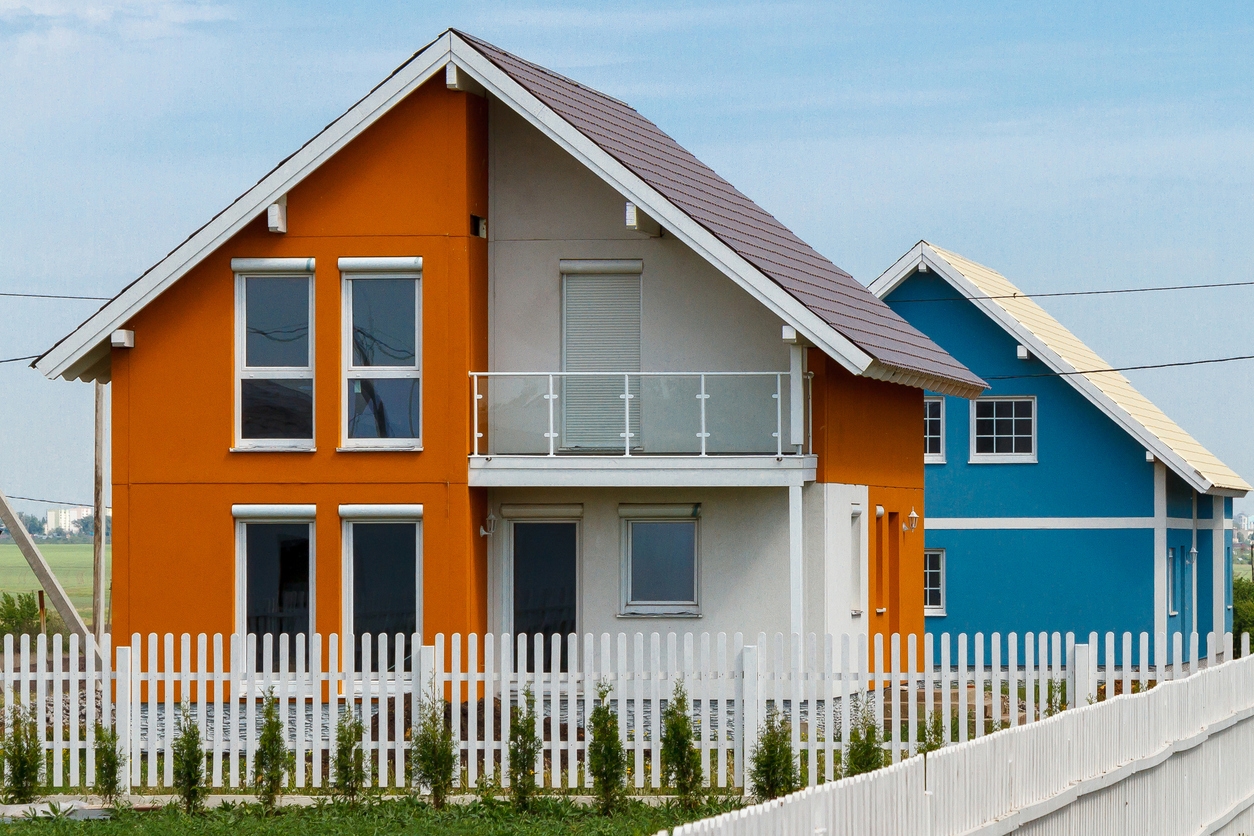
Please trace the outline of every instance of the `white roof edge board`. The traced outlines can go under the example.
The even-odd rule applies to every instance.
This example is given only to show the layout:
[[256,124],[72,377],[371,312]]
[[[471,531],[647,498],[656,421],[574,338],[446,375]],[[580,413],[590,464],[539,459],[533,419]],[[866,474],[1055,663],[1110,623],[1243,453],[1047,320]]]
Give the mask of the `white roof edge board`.
[[451,34],[447,32],[424,50],[412,57],[393,74],[217,216],[36,361],[35,368],[51,379],[68,375],[84,355],[109,338],[114,331],[252,220],[271,203],[303,180],[323,162],[372,124],[407,95],[444,67],[450,54]]
[[1064,359],[1007,311],[984,293],[929,245],[921,241],[868,286],[881,300],[898,287],[923,261],[1008,333],[1024,345],[1052,371],[1060,373],[1062,378],[1168,466],[1191,487],[1201,493],[1222,493],[1229,496],[1229,489],[1216,489],[1215,484],[1203,476],[1183,457],[1103,392],[1096,385]]

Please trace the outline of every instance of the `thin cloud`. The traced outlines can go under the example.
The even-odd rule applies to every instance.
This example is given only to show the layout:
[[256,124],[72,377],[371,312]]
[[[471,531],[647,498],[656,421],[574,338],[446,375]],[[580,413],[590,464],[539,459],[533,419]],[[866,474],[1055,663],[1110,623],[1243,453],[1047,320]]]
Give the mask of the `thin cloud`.
[[0,35],[14,36],[27,47],[40,43],[50,47],[65,46],[71,42],[74,34],[110,34],[129,39],[142,40],[175,36],[192,26],[234,19],[235,15],[231,7],[214,0],[98,0],[94,2],[65,2],[61,0],[0,0]]

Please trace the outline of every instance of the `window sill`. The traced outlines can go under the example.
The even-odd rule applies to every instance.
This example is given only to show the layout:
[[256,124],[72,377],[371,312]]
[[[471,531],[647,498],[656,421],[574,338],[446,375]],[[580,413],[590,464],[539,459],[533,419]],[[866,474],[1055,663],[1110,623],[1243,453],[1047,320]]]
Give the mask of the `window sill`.
[[933,608],[925,607],[924,615],[927,617],[944,617],[948,615],[944,608]]
[[971,455],[968,461],[969,464],[1037,464],[1037,457],[1034,455],[1025,455],[1005,454],[1001,455],[991,454],[985,454],[983,455]]
[[645,618],[678,618],[699,619],[703,617],[699,611],[693,610],[680,610],[663,612],[629,611],[616,614],[616,618],[624,619]]
[[256,446],[251,446],[233,447],[229,448],[229,452],[234,453],[280,452],[295,453],[310,453],[318,451],[316,446],[285,446],[260,445]]
[[946,459],[942,456],[929,455],[925,454],[924,463],[927,464],[946,464]]
[[420,452],[424,449],[421,444],[391,445],[350,445],[337,446],[336,451],[339,452]]

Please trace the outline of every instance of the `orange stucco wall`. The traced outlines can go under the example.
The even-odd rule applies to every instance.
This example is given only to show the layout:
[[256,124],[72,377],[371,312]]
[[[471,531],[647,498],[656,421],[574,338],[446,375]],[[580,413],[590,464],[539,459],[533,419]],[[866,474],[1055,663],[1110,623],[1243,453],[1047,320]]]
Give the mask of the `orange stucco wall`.
[[[873,633],[924,633],[923,568],[924,462],[923,413],[923,390],[852,375],[818,350],[811,349],[806,360],[813,375],[812,392],[813,447],[818,456],[818,481],[869,485],[868,630]],[[921,518],[916,531],[906,533],[901,528],[913,508]],[[883,518],[874,516],[876,505],[885,508]]]
[[[229,632],[234,628],[235,538],[232,503],[316,504],[316,625],[322,633],[341,629],[341,527],[336,507],[343,503],[420,503],[424,506],[423,631],[483,631],[486,625],[486,550],[478,532],[486,497],[466,485],[470,427],[468,370],[487,368],[487,241],[470,235],[470,214],[487,216],[487,113],[484,99],[447,90],[442,77],[412,93],[288,194],[288,233],[269,234],[262,216],[232,238],[132,320],[136,348],[112,352],[114,526],[112,632]],[[341,436],[341,280],[336,263],[340,256],[423,256],[422,452],[336,452]],[[314,337],[315,453],[233,453],[235,293],[231,257],[316,257]]]

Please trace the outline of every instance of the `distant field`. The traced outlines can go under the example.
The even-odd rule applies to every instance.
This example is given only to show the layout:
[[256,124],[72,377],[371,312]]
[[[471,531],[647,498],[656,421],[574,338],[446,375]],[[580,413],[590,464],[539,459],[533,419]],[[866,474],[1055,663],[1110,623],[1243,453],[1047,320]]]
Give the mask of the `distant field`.
[[[90,625],[91,620],[92,544],[71,544],[49,545],[39,544],[42,552],[66,591],[75,607]],[[33,572],[15,544],[0,544],[0,592],[15,593],[39,590],[39,584]],[[106,563],[109,559],[109,547],[106,545]]]
[[1233,566],[1233,571],[1234,577],[1240,577],[1251,581],[1251,565],[1234,563]]

